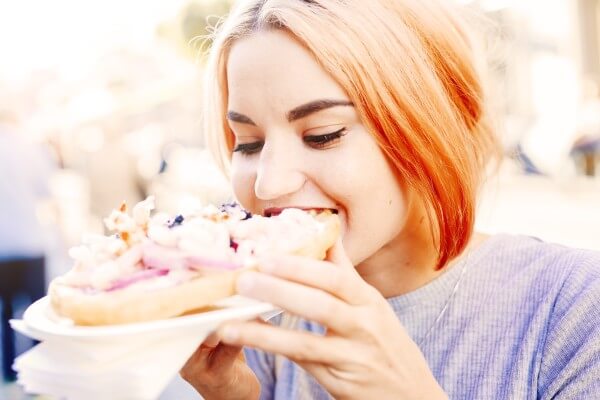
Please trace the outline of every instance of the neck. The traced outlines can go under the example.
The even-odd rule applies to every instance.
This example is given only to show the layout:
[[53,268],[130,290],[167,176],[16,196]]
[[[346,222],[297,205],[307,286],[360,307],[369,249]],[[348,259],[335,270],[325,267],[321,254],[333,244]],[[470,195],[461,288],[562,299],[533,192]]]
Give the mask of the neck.
[[[429,221],[423,207],[415,207],[416,209],[409,213],[404,229],[392,240],[370,257],[355,267],[365,281],[374,287],[386,298],[397,296],[411,292],[434,280],[463,258],[465,251],[440,270],[436,270],[437,260],[437,250],[429,225]],[[486,239],[485,235],[473,234],[466,248],[471,248]]]
[[376,288],[386,298],[396,296],[410,292],[426,284],[436,278],[442,271],[436,271],[435,265],[437,260],[436,250],[432,240],[428,240],[420,230],[429,230],[427,226],[417,229],[426,224],[426,219],[422,219],[418,227],[410,227],[402,232],[370,257],[358,265],[356,269],[365,281]]

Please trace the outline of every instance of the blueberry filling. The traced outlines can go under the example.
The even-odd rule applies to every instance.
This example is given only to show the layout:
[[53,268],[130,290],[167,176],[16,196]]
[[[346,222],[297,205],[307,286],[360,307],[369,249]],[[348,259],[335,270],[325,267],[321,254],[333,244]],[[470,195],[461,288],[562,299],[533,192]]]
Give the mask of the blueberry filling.
[[225,203],[220,206],[220,210],[223,212],[227,213],[228,215],[231,214],[237,210],[238,210],[244,213],[244,218],[243,216],[242,220],[246,220],[252,217],[251,213],[243,209],[239,204],[240,203],[233,202],[229,202],[231,203]]
[[184,217],[181,215],[177,215],[173,220],[168,222],[168,227],[171,228],[175,227],[176,226],[181,225],[184,220]]
[[239,207],[239,204],[235,202],[232,202],[228,203],[224,203],[220,206],[220,210],[224,212],[227,212],[229,208],[230,209]]

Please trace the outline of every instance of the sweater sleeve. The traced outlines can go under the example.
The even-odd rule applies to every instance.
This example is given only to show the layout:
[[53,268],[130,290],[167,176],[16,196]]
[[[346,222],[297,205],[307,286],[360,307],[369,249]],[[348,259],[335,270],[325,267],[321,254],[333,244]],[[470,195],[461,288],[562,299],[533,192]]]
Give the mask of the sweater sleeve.
[[596,398],[600,392],[600,253],[586,252],[584,257],[575,262],[572,271],[568,276],[555,302],[552,316],[549,322],[542,357],[538,383],[538,400],[572,400]]
[[247,363],[257,377],[261,385],[260,400],[270,400],[274,398],[274,390],[275,382],[274,369],[273,356],[257,349],[245,348],[244,351]]
[[[244,348],[244,352],[247,364],[253,371],[258,379],[261,385],[260,400],[270,400],[274,398],[274,394],[276,381],[275,370],[275,356],[257,349],[249,348]],[[281,321],[281,315],[278,315],[269,320],[269,323],[273,325],[280,325]]]

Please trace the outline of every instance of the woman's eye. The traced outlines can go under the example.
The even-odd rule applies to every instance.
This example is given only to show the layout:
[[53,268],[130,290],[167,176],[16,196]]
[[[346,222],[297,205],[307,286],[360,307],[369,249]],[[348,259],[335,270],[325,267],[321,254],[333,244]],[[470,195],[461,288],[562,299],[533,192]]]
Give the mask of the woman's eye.
[[261,150],[264,145],[264,141],[258,141],[256,142],[239,144],[234,147],[233,152],[239,152],[245,155],[249,155],[257,153]]
[[308,135],[304,137],[304,141],[313,147],[318,148],[322,148],[335,141],[339,139],[346,134],[346,128],[344,127],[337,131],[330,133],[319,135]]

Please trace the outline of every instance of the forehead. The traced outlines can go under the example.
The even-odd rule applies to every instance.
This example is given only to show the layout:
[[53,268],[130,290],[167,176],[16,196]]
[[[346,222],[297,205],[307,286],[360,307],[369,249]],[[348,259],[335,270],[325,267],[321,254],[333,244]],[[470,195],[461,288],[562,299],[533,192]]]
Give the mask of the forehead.
[[227,64],[227,75],[229,98],[229,108],[241,112],[266,105],[284,108],[286,111],[301,104],[323,98],[340,99],[347,99],[345,92],[333,78],[320,66],[311,53],[288,33],[278,30],[272,30],[253,34],[234,43],[231,49]]

